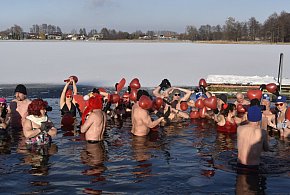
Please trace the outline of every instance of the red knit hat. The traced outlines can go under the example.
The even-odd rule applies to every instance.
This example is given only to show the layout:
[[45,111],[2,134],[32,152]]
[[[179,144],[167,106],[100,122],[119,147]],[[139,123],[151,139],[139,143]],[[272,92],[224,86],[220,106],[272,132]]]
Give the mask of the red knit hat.
[[88,101],[88,105],[84,111],[82,115],[82,124],[84,124],[85,120],[86,117],[88,113],[95,109],[102,109],[103,105],[102,96],[97,94],[94,96],[90,97]]

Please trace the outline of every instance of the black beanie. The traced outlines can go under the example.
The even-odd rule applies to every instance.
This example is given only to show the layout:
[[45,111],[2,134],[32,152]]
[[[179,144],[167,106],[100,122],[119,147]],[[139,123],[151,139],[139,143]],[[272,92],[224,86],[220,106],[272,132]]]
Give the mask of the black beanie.
[[20,85],[17,85],[15,89],[15,94],[17,92],[21,93],[25,95],[27,95],[27,91],[25,86],[22,84],[18,84]]
[[[149,97],[151,96],[149,94],[146,90],[138,90],[137,95],[137,101],[139,101],[139,100],[142,95],[145,95]],[[151,99],[152,98],[150,98],[150,99]]]
[[225,103],[227,103],[227,95],[225,94],[219,94],[221,95],[217,95],[216,97],[223,101]]

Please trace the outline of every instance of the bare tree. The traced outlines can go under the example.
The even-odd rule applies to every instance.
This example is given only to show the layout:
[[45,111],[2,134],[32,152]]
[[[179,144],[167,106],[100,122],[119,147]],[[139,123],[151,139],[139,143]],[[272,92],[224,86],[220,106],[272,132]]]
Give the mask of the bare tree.
[[227,40],[236,41],[237,41],[237,25],[235,19],[236,18],[230,17],[226,20],[226,22],[224,28],[225,32],[225,36]]
[[198,36],[199,35],[196,27],[192,25],[191,26],[187,26],[186,29],[186,33],[188,37],[189,40],[193,41],[197,40]]
[[257,37],[259,34],[260,30],[260,26],[259,22],[254,18],[256,17],[251,17],[248,22],[249,32],[249,37],[251,41],[255,41]]
[[22,39],[23,35],[22,34],[23,30],[20,26],[15,24],[14,26],[10,28],[10,33],[11,39],[15,39],[18,40]]
[[275,13],[268,17],[268,18],[265,22],[263,26],[263,30],[264,32],[265,38],[271,41],[272,42],[277,42],[278,30],[278,17],[277,13]]

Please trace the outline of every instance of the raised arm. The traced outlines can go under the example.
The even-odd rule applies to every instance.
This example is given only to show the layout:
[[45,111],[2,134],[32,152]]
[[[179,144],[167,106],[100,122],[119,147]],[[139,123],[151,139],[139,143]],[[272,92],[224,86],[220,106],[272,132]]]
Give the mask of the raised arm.
[[163,97],[160,93],[161,88],[162,87],[158,86],[152,91],[154,92],[152,92],[155,97],[159,97],[163,98]]
[[68,81],[65,85],[61,94],[60,101],[60,109],[62,109],[62,107],[63,107],[65,103],[65,98],[67,97],[65,97],[67,89],[68,89],[69,83]]
[[72,83],[73,89],[73,95],[77,95],[77,91],[78,93],[76,83],[74,79],[72,78],[74,77],[70,77],[70,82]]
[[[73,89],[73,95],[77,95],[77,91],[78,93],[76,83],[74,79],[73,78],[73,77],[68,78],[70,79],[70,83],[72,83]],[[74,98],[72,100],[75,105],[76,103],[76,102]]]

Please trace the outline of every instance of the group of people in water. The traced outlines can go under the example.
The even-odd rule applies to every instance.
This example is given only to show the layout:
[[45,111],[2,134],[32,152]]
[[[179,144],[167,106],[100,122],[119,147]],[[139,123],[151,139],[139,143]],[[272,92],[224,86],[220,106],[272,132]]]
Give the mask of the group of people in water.
[[[268,144],[269,134],[275,132],[280,135],[281,138],[286,139],[290,137],[290,112],[287,108],[286,96],[280,95],[275,84],[261,85],[259,89],[255,90],[249,90],[247,94],[249,100],[246,100],[244,94],[240,92],[236,93],[236,99],[233,103],[229,103],[228,98],[226,94],[215,95],[207,90],[207,84],[204,79],[200,79],[198,86],[192,90],[173,86],[168,79],[163,79],[160,85],[154,88],[152,93],[142,89],[139,80],[136,78],[131,81],[128,87],[124,90],[125,83],[124,79],[115,85],[115,91],[111,94],[102,88],[95,88],[88,94],[83,96],[78,94],[77,87],[77,77],[72,76],[65,80],[66,83],[60,96],[60,109],[65,123],[70,119],[71,123],[75,123],[76,114],[80,112],[81,122],[79,131],[85,135],[85,139],[88,144],[95,144],[103,140],[108,118],[118,118],[131,117],[132,125],[131,133],[135,136],[146,136],[153,129],[158,126],[164,126],[170,123],[180,122],[189,119],[213,120],[217,126],[217,131],[224,133],[237,133],[238,163],[239,170],[245,170],[258,171],[261,153],[269,149]],[[5,131],[9,128],[22,130],[27,145],[41,145],[50,144],[52,138],[57,134],[57,130],[52,122],[47,115],[50,108],[45,100],[39,99],[29,100],[27,97],[27,91],[24,85],[20,84],[15,87],[15,98],[8,104],[5,98],[0,98],[0,130]],[[271,108],[271,101],[270,96],[275,97],[275,108]]]

